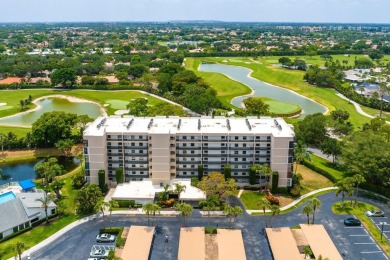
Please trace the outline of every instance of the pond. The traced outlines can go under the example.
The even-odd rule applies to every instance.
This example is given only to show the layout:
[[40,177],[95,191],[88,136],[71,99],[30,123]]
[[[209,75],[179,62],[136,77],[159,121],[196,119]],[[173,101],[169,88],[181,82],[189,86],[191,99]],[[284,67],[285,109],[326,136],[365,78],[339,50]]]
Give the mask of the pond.
[[[34,170],[35,165],[39,163],[44,161],[46,159],[36,159],[34,160],[16,163],[8,163],[0,164],[1,169],[2,167],[3,174],[11,176],[6,180],[0,179],[0,185],[2,185],[11,182],[16,182],[27,179],[36,179],[36,174]],[[81,161],[76,158],[57,157],[59,163],[63,168],[67,172],[71,171],[77,167]]]
[[46,98],[41,100],[37,101],[38,108],[35,110],[22,113],[0,119],[0,125],[4,125],[20,127],[30,127],[42,114],[46,112],[57,111],[62,111],[70,113],[75,113],[79,115],[87,114],[90,117],[95,119],[100,116],[100,107],[96,104],[88,102],[72,102],[67,99],[61,98]]
[[[201,64],[199,70],[205,72],[213,72],[223,74],[229,77],[234,80],[242,83],[248,86],[255,91],[254,92],[253,96],[260,96],[272,98],[272,99],[288,103],[292,103],[298,105],[303,109],[302,113],[300,117],[304,117],[307,115],[317,113],[324,113],[327,111],[326,107],[310,99],[304,97],[292,91],[266,83],[248,76],[252,72],[247,68],[238,66],[234,66],[221,64]],[[245,96],[240,96],[232,99],[232,104],[238,107],[241,107],[242,101],[249,97]]]

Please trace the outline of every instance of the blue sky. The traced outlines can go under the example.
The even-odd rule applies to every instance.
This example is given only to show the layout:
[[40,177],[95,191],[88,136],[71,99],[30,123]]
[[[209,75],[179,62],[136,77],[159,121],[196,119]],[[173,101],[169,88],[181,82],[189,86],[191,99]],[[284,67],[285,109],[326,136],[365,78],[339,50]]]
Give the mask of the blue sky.
[[209,20],[232,21],[279,22],[306,22],[385,23],[390,23],[390,0],[136,0],[17,0],[1,0],[0,17],[0,22],[45,22],[98,21],[157,21],[180,20]]

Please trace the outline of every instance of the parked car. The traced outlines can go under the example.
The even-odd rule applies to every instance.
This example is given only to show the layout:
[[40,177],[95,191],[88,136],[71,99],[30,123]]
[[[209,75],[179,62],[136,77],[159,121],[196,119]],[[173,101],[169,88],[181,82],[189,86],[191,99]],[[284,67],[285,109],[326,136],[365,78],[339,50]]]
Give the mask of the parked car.
[[90,257],[95,258],[101,259],[102,258],[106,258],[108,256],[109,252],[110,251],[102,249],[98,249],[96,250],[92,250],[90,254]]
[[344,224],[347,226],[361,226],[361,221],[355,218],[351,218],[353,217],[349,218],[348,218],[344,220]]
[[111,234],[103,233],[101,234],[96,237],[96,241],[99,242],[114,242],[116,238],[116,236]]
[[366,211],[365,214],[370,217],[384,217],[384,212],[380,210],[369,210],[371,211]]

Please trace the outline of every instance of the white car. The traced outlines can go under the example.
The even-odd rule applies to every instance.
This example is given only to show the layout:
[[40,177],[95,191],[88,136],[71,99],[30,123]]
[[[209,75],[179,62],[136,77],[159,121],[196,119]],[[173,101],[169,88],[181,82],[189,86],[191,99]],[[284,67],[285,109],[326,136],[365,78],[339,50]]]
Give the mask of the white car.
[[380,210],[369,210],[371,211],[366,211],[365,214],[369,217],[384,217],[384,212]]
[[111,234],[103,233],[101,234],[96,237],[96,241],[99,242],[114,242],[116,238],[116,236]]
[[96,250],[92,250],[90,254],[90,257],[94,259],[96,258],[97,259],[106,258],[108,256],[109,252],[110,251],[102,249],[98,249]]

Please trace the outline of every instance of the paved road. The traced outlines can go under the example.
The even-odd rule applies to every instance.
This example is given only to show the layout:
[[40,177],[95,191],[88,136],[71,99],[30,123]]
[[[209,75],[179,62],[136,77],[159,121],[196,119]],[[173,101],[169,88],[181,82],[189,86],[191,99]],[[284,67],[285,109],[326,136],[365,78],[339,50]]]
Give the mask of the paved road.
[[[31,259],[48,259],[52,260],[61,259],[69,259],[82,260],[87,259],[92,246],[97,244],[95,242],[95,237],[99,229],[109,225],[116,226],[147,225],[147,217],[142,217],[113,216],[111,221],[107,218],[87,222],[71,230],[61,237],[39,251],[31,255]],[[333,203],[340,200],[332,192],[318,197],[323,202],[323,206],[316,214],[316,223],[320,223],[324,225],[334,242],[340,253],[345,255],[344,259],[387,259],[380,253],[371,253],[379,250],[369,237],[360,237],[360,235],[367,235],[363,229],[359,230],[348,229],[344,228],[342,221],[347,216],[336,216],[331,212],[330,208]],[[237,220],[236,227],[242,230],[244,240],[247,259],[272,259],[267,240],[260,230],[264,227],[264,217],[260,216],[256,217],[245,214]],[[153,245],[151,256],[151,260],[172,259],[177,259],[179,236],[179,231],[182,224],[181,219],[165,217],[156,219],[156,223],[158,227],[156,236]],[[300,213],[303,205],[295,211],[275,217],[273,221],[273,227],[293,226],[306,222],[306,217]],[[208,226],[210,222],[211,226],[228,227],[228,219],[224,218],[202,218],[198,210],[195,210],[188,222],[188,226]],[[385,211],[386,216],[390,216],[390,208],[379,202],[366,199],[362,200],[378,206]],[[170,238],[168,243],[164,243],[164,237],[166,233]],[[232,204],[241,205],[237,200],[231,200]],[[269,219],[269,215],[265,218]]]

